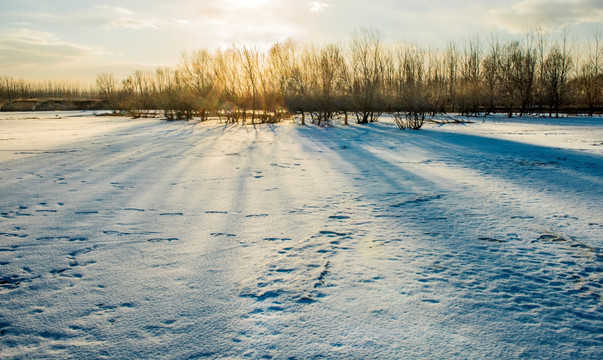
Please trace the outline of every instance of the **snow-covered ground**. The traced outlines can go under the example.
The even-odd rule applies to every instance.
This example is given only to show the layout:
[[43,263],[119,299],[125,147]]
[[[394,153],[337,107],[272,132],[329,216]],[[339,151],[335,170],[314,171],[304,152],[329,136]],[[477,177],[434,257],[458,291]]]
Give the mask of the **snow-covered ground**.
[[550,359],[603,359],[603,118],[489,118],[465,125],[427,125],[419,132],[401,131],[387,121],[366,126],[320,128],[288,124],[252,126],[188,123],[92,116],[88,113],[0,113],[0,357],[72,359],[97,358],[149,359],[252,358]]

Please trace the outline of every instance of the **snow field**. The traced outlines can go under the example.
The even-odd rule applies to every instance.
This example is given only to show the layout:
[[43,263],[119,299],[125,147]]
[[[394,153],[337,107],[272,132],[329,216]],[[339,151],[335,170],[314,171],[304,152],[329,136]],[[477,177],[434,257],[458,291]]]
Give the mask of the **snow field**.
[[504,119],[497,117],[466,125],[429,125],[419,132],[402,132],[387,122],[325,129],[292,125],[233,126],[92,117],[83,112],[0,114],[0,358],[459,358],[601,358],[603,341],[602,279],[603,125],[600,119]]

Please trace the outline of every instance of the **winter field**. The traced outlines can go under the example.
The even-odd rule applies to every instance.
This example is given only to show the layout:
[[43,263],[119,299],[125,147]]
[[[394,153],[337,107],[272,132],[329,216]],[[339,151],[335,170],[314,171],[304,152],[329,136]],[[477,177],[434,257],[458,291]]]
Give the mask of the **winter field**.
[[99,358],[146,359],[244,358],[557,359],[602,359],[603,355],[603,118],[476,118],[472,124],[427,125],[420,131],[402,131],[384,119],[381,123],[322,128],[289,124],[248,126],[91,116],[84,112],[0,113],[0,359],[76,359]]

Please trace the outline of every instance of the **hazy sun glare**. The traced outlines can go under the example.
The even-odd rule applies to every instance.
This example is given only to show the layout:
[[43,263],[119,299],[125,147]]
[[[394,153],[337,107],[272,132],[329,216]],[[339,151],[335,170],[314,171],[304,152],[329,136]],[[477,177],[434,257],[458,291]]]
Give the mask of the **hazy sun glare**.
[[[311,3],[270,0],[222,0],[211,4],[204,4],[191,7],[198,9],[196,18],[189,18],[187,23],[176,20],[183,27],[184,35],[189,41],[185,48],[216,47],[228,47],[233,45],[244,45],[266,49],[276,42],[305,35],[304,29],[312,19]],[[212,32],[212,37],[200,35]]]
[[246,8],[257,9],[261,7],[267,6],[270,2],[270,0],[225,0],[226,4],[230,5],[237,8]]

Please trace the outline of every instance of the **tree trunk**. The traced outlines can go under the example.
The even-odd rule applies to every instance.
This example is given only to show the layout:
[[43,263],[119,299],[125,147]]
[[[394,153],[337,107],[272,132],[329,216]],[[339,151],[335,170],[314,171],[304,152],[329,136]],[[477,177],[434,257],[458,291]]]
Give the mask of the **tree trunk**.
[[361,119],[357,114],[357,122],[360,124],[368,124],[369,113],[362,113],[361,116],[362,114]]

